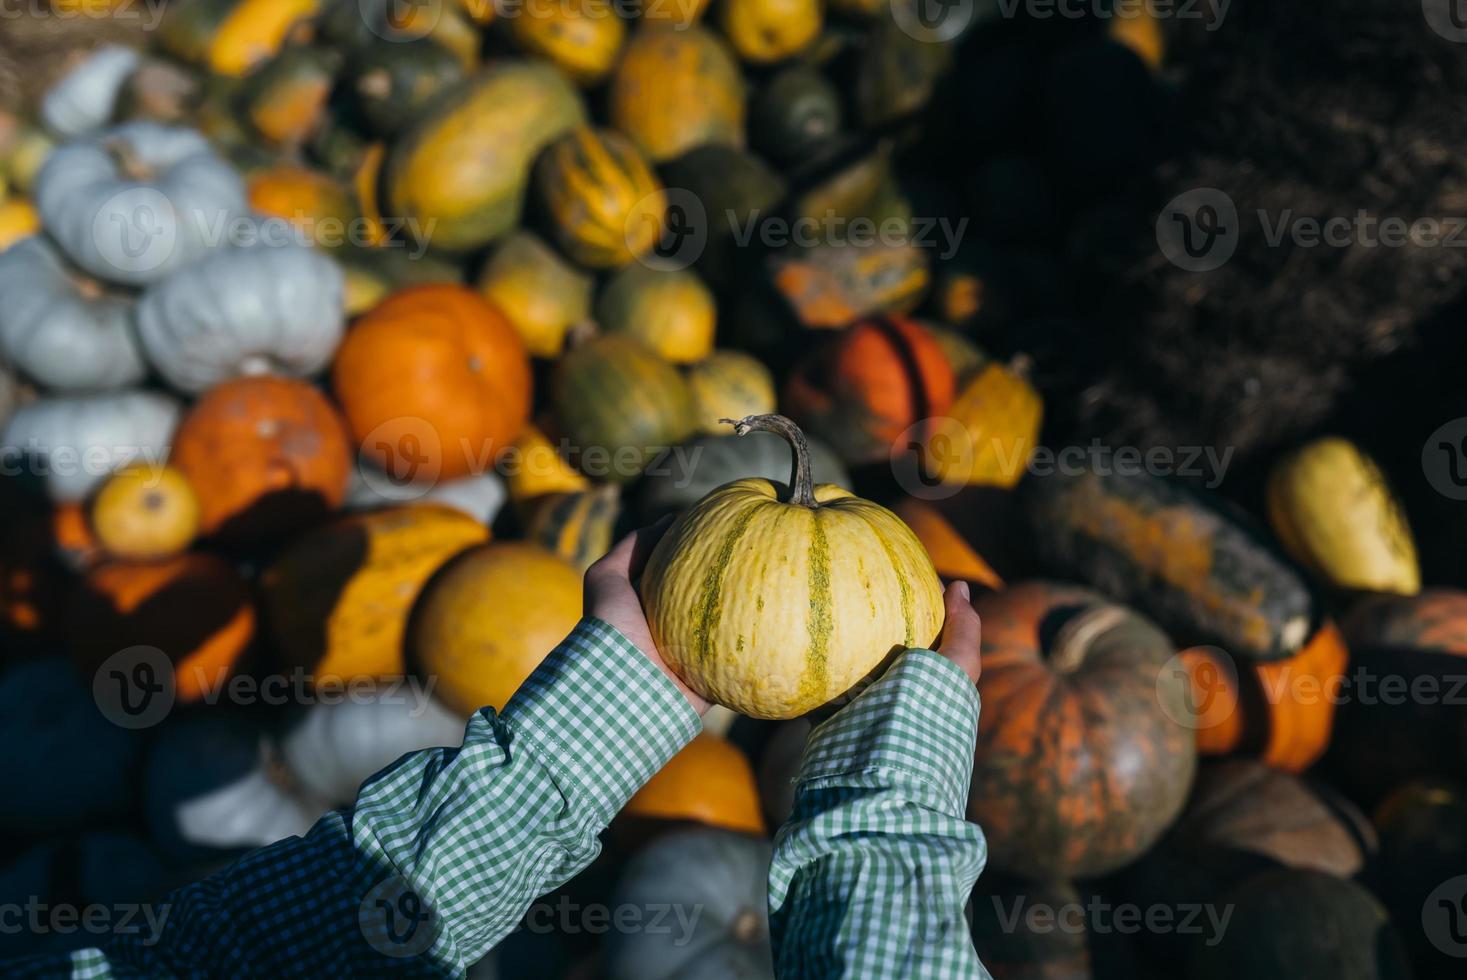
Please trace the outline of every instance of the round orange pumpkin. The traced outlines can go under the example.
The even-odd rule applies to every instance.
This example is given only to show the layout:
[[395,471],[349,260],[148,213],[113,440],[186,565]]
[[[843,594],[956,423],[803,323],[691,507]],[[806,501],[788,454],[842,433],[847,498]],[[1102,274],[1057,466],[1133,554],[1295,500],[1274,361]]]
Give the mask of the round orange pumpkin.
[[488,538],[488,529],[467,514],[440,505],[418,504],[353,515],[301,538],[261,575],[264,611],[283,663],[310,673],[315,681],[401,675],[404,671],[403,642],[411,607],[430,576],[454,555]]
[[590,268],[613,268],[623,266],[649,251],[660,240],[667,203],[661,183],[631,141],[616,131],[581,127],[552,142],[535,164],[535,178],[540,198],[554,227],[559,244],[573,259]]
[[574,628],[582,613],[582,575],[570,563],[538,545],[517,542],[489,544],[470,549],[452,560],[431,579],[414,608],[408,634],[409,656],[423,674],[436,679],[435,695],[448,707],[466,717],[488,705],[500,711],[535,668]]
[[252,640],[255,629],[255,615],[247,585],[230,564],[213,555],[192,552],[159,562],[112,562],[90,570],[72,595],[68,618],[68,647],[81,669],[89,676],[111,655],[132,646],[143,645],[159,649],[173,664],[175,695],[179,701],[189,704],[221,689]]
[[955,385],[953,372],[939,344],[916,322],[901,316],[881,316],[860,322],[837,335],[806,358],[791,375],[784,392],[784,405],[791,416],[832,447],[848,462],[874,462],[887,459],[905,431],[918,422],[944,414],[952,403]]
[[180,553],[187,548],[198,532],[201,521],[201,510],[198,498],[187,477],[175,467],[153,464],[135,464],[113,474],[100,489],[91,505],[91,527],[100,546],[115,557],[138,560],[159,559]]
[[471,289],[450,283],[409,287],[391,295],[350,329],[337,355],[332,374],[333,385],[362,455],[397,478],[432,482],[483,472],[513,443],[529,416],[532,382],[528,356],[521,336],[502,314]]
[[352,453],[340,416],[316,387],[294,379],[260,376],[227,381],[209,390],[187,413],[175,436],[171,463],[188,479],[199,499],[201,532],[224,541],[242,544],[277,538],[317,522],[343,503],[350,471]]
[[759,835],[766,833],[756,780],[750,763],[739,749],[721,737],[705,731],[701,733],[679,752],[630,799],[620,816],[661,820],[691,821],[735,831]]

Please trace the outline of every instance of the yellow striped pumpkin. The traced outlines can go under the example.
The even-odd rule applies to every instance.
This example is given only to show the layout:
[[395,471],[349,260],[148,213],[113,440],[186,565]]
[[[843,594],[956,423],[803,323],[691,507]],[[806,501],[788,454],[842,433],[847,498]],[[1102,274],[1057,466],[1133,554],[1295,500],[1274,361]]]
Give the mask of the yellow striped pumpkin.
[[551,143],[538,161],[535,174],[540,196],[560,244],[573,259],[592,268],[614,268],[624,265],[653,248],[661,236],[666,200],[661,183],[631,141],[617,132],[581,127]]
[[898,649],[934,643],[943,621],[942,587],[926,551],[910,529],[889,510],[830,484],[814,486],[803,433],[782,415],[762,415],[741,419],[735,431],[771,430],[791,441],[796,462],[789,486],[758,478],[736,480],[710,493],[675,522],[652,553],[642,579],[642,597],[653,639],[666,662],[699,694],[744,715],[767,719],[792,718],[847,695]]
[[550,495],[535,502],[528,530],[528,538],[553,552],[582,572],[610,550],[620,509],[620,487],[615,484],[607,484],[582,491]]
[[688,370],[688,383],[693,399],[696,422],[700,432],[711,435],[721,435],[727,433],[727,425],[718,420],[725,418],[739,419],[749,415],[767,414],[774,411],[777,398],[773,376],[767,367],[755,357],[738,351],[717,351]]
[[1285,457],[1272,469],[1267,488],[1267,516],[1287,553],[1337,588],[1411,595],[1420,592],[1421,580],[1414,541],[1403,511],[1377,465],[1351,442],[1335,436],[1313,441]]
[[626,482],[636,477],[659,452],[684,440],[693,431],[692,403],[686,382],[676,369],[639,342],[619,335],[605,335],[588,340],[565,355],[558,364],[552,382],[552,401],[559,428],[570,442],[584,474],[614,482]]
[[688,269],[671,270],[655,268],[633,263],[620,271],[608,282],[597,303],[598,324],[609,333],[625,334],[641,341],[661,356],[674,363],[691,363],[706,357],[712,350],[716,326],[716,305],[712,293],[695,273]]

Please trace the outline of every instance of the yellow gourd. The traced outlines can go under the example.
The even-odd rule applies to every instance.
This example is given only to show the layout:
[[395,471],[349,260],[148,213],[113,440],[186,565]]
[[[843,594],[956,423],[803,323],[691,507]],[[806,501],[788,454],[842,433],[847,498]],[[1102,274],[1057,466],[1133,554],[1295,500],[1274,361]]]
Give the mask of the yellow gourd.
[[138,464],[122,469],[109,478],[98,493],[91,506],[91,523],[98,542],[108,553],[121,558],[145,560],[162,558],[183,552],[192,541],[200,528],[200,503],[191,485],[180,471],[170,466],[154,464]]

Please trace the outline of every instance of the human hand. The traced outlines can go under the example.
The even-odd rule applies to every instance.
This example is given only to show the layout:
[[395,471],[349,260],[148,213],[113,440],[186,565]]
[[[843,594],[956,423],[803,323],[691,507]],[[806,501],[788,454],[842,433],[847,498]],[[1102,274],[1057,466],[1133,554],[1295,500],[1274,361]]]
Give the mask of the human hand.
[[709,709],[710,703],[690,689],[663,661],[652,638],[640,600],[634,585],[655,545],[673,521],[669,515],[652,525],[638,529],[620,540],[610,551],[587,570],[584,580],[584,613],[604,620],[617,629],[668,677],[700,716]]
[[957,581],[948,586],[944,594],[945,620],[936,650],[942,656],[958,665],[976,684],[981,674],[981,620],[971,603],[969,588],[965,582]]

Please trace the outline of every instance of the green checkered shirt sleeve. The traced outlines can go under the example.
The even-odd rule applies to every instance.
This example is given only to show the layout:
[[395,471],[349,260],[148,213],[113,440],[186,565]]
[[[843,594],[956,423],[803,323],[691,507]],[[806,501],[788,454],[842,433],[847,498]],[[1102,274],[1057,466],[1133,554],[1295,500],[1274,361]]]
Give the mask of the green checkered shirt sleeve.
[[326,815],[302,838],[290,838],[246,855],[228,868],[167,897],[168,916],[159,936],[117,937],[108,948],[4,964],[5,976],[377,976],[457,976],[517,926],[534,899],[571,878],[600,852],[598,834],[635,791],[698,733],[702,722],[673,684],[641,652],[608,623],[588,617],[551,653],[498,715],[487,707],[471,718],[461,747],[410,753],[363,784],[355,807]]
[[986,860],[986,844],[978,826],[964,820],[980,706],[976,688],[960,668],[930,650],[913,649],[902,654],[880,680],[812,732],[800,770],[794,810],[777,837],[770,875],[771,926],[777,975],[783,978],[873,977],[890,978],[988,977],[973,947],[963,907]]

